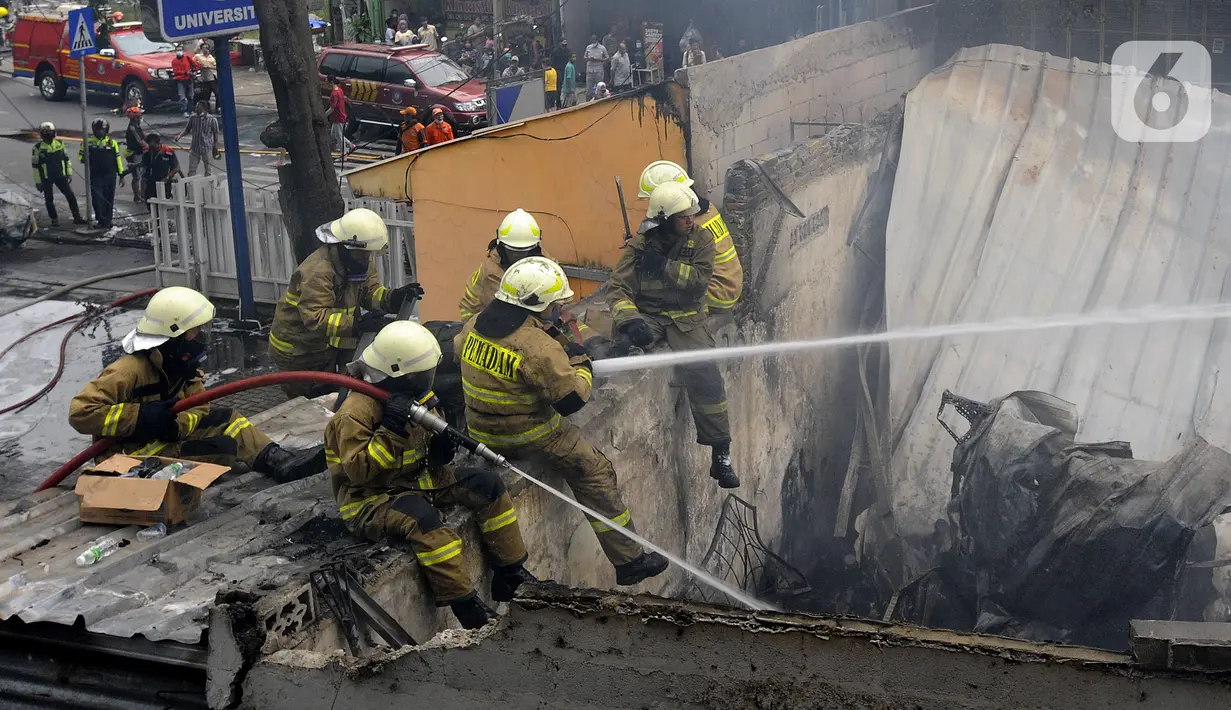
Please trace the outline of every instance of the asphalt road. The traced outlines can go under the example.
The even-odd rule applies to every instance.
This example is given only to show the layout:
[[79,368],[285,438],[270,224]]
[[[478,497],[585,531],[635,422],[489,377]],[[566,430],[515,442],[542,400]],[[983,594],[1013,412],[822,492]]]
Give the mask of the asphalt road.
[[[78,93],[71,88],[63,102],[50,102],[43,99],[29,79],[17,79],[0,73],[0,136],[31,130],[44,121],[51,121],[63,130],[81,132],[81,115]],[[275,118],[276,112],[271,107],[240,104],[237,111],[243,179],[247,186],[276,189],[278,180],[276,164],[281,158],[260,144],[260,132]],[[41,196],[34,191],[29,159],[32,146],[28,139],[0,138],[0,180],[22,186],[41,206]],[[120,98],[93,93],[88,96],[87,123],[101,116],[111,122],[112,134],[122,145],[127,121],[120,113]],[[147,128],[173,137],[187,123],[174,103],[149,108],[145,118]],[[361,140],[358,158],[348,159],[347,166],[393,154],[393,140]],[[135,205],[131,199],[131,189],[117,189],[117,209],[121,214],[145,213],[144,207]],[[80,201],[84,188],[81,164],[75,162],[74,189]],[[79,141],[66,135],[65,140],[74,158]],[[183,169],[187,170],[187,138],[180,156]],[[57,205],[63,201],[57,196]]]

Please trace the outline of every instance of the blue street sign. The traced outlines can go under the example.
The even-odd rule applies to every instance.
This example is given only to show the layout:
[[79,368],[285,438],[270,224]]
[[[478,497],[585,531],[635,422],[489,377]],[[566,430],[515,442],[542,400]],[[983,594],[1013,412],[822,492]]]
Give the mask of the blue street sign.
[[158,0],[161,35],[171,42],[206,37],[229,36],[245,31],[258,29],[257,17],[252,0]]
[[96,49],[96,44],[94,28],[94,11],[90,6],[73,10],[68,13],[67,21],[70,33],[70,57],[79,58],[95,53]]

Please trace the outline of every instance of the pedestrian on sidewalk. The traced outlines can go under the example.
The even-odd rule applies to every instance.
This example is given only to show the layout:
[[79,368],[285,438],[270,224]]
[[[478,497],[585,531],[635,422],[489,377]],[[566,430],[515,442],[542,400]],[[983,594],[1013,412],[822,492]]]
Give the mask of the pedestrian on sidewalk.
[[111,229],[115,196],[118,178],[119,185],[123,187],[123,176],[125,172],[118,142],[109,135],[110,127],[108,120],[98,118],[93,121],[91,128],[92,134],[79,150],[79,161],[84,163],[87,149],[89,153],[90,197],[98,227],[102,229]]
[[332,74],[327,76],[326,80],[331,89],[329,99],[329,108],[325,116],[330,122],[331,144],[331,150],[340,150],[343,155],[349,154],[353,149],[355,145],[345,137],[345,129],[348,119],[345,94],[338,82],[337,76]]
[[72,178],[72,168],[63,143],[56,136],[56,126],[50,122],[44,122],[39,126],[40,140],[33,148],[32,157],[36,188],[43,193],[47,213],[53,226],[59,226],[58,217],[53,198],[53,188],[58,188],[65,198],[73,216],[73,223],[80,225],[86,224],[80,213],[77,200],[71,186]]
[[631,61],[624,42],[620,42],[617,46],[617,50],[611,59],[611,88],[616,93],[633,90],[633,75]]
[[204,163],[204,174],[208,176],[212,175],[212,162],[220,157],[220,128],[217,118],[208,112],[208,101],[197,101],[196,110],[183,130],[175,138],[176,143],[187,134],[192,135],[188,176],[191,177],[195,175],[200,164]]
[[561,108],[567,108],[576,105],[576,72],[577,54],[572,54],[564,69],[563,80],[561,91]]
[[592,100],[597,84],[604,81],[606,65],[610,57],[604,45],[599,42],[597,35],[592,34],[590,43],[584,51],[584,57],[586,61],[586,92],[587,100]]
[[420,42],[427,45],[430,51],[439,51],[440,47],[439,33],[435,25],[431,24],[426,16],[424,16],[419,31],[418,36]]
[[176,84],[180,107],[184,117],[192,116],[189,109],[194,96],[193,77],[195,72],[199,70],[197,63],[192,57],[186,55],[182,47],[177,45],[176,55],[172,62],[172,73]]
[[432,109],[432,121],[425,129],[425,136],[427,145],[434,145],[450,141],[454,139],[454,135],[452,127],[444,118],[443,108],[437,106]]
[[542,62],[544,74],[545,100],[545,107],[548,112],[553,111],[559,108],[559,100],[560,96],[558,82],[558,72],[545,58]]
[[218,91],[217,62],[209,42],[203,41],[200,45],[194,59],[200,67],[200,76],[202,85],[199,100],[205,101],[208,109],[210,98],[214,99],[217,113],[221,110],[220,97]]
[[147,149],[144,155],[141,168],[145,191],[144,195],[146,202],[157,196],[159,183],[165,183],[164,197],[170,198],[171,184],[175,178],[182,174],[175,151],[171,147],[162,145],[161,135],[155,132],[151,132],[146,135]]
[[145,131],[141,124],[141,119],[143,112],[139,105],[127,107],[125,114],[130,119],[126,132],[126,157],[128,164],[127,174],[132,174],[132,185],[134,201],[139,204],[144,203],[144,187],[140,165],[147,147]]

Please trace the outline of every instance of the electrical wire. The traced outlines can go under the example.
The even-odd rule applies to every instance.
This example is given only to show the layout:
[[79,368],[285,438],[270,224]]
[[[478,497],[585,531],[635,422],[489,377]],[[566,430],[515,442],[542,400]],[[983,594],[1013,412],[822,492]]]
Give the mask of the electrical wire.
[[[63,375],[66,365],[68,343],[72,335],[80,330],[94,320],[94,315],[87,312],[65,318],[43,326],[22,336],[0,352],[0,360],[17,345],[25,341],[34,335],[73,320],[78,321],[64,336],[60,345],[58,367],[50,381],[32,395],[17,403],[0,408],[0,414],[4,414],[30,406],[51,391],[58,383]],[[106,306],[106,310],[117,308],[137,299],[155,294],[159,289],[153,288],[135,292],[114,301]]]

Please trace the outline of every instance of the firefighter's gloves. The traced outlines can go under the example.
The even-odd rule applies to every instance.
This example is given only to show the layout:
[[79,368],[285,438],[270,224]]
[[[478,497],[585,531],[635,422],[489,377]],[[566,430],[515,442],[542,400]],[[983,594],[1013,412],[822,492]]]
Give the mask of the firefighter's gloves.
[[150,441],[157,440],[167,442],[173,442],[179,439],[179,428],[176,416],[171,410],[173,402],[169,400],[140,404],[134,431],[134,438],[143,441]]
[[662,275],[667,266],[667,258],[664,256],[650,249],[643,249],[637,252],[636,261],[637,270],[642,273],[651,276]]
[[415,402],[414,397],[406,393],[392,393],[385,402],[381,422],[381,426],[398,436],[403,437],[408,437],[407,426],[412,406]]
[[643,320],[639,319],[634,319],[623,324],[619,331],[626,336],[632,345],[643,349],[651,345],[654,341],[654,336],[651,330]]
[[379,311],[369,311],[364,313],[355,320],[355,335],[366,333],[377,333],[390,323],[397,319],[396,315],[389,314]]
[[582,344],[571,342],[564,347],[564,349],[570,359],[570,364],[576,367],[583,367],[592,372],[593,372],[593,365],[588,352]]
[[458,444],[451,434],[446,433],[433,436],[429,443],[427,460],[429,468],[433,469],[451,463],[454,458]]
[[392,290],[389,295],[389,310],[396,313],[400,311],[406,303],[408,299],[422,299],[425,294],[424,289],[417,283],[411,283]]

